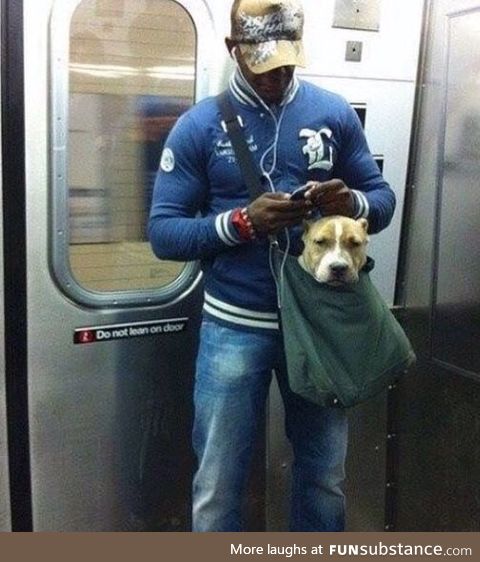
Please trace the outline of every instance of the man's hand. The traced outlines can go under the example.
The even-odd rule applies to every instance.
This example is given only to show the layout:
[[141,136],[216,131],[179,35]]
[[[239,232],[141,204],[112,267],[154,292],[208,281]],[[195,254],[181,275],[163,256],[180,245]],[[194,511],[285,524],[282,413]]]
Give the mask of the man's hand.
[[341,179],[333,179],[325,182],[309,182],[310,189],[305,193],[305,199],[313,204],[314,207],[318,208],[323,216],[334,215],[340,215],[352,217],[354,213],[354,196],[352,192]]
[[248,214],[257,235],[264,236],[276,233],[286,227],[301,223],[308,215],[312,209],[312,205],[308,200],[290,201],[288,194],[277,192],[279,193],[265,193],[252,202],[248,207]]

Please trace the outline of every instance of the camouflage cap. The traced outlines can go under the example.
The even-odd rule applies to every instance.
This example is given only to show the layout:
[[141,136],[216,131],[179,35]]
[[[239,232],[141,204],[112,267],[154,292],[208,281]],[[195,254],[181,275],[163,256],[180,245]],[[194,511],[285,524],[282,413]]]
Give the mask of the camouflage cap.
[[238,47],[246,64],[253,73],[264,73],[281,66],[292,65],[304,67],[306,63],[302,40],[304,20],[304,13],[299,0],[234,0],[231,12],[231,39],[239,43]]

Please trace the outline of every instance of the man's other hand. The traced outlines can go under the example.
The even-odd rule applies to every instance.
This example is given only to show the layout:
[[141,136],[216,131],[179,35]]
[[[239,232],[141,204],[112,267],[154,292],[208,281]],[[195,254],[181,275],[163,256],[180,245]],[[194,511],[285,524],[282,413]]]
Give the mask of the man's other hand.
[[323,216],[336,215],[340,215],[352,217],[354,213],[355,203],[354,195],[352,191],[342,180],[337,179],[333,179],[325,182],[309,182],[310,189],[305,193],[305,199],[311,202],[313,206],[319,210]]

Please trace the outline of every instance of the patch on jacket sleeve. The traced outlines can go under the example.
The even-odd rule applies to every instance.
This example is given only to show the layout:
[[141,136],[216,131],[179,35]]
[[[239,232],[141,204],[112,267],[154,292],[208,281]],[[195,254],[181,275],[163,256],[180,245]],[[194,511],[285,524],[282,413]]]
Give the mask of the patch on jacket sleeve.
[[175,159],[173,151],[169,148],[165,148],[162,153],[160,164],[160,168],[165,172],[169,173],[173,171],[175,167]]

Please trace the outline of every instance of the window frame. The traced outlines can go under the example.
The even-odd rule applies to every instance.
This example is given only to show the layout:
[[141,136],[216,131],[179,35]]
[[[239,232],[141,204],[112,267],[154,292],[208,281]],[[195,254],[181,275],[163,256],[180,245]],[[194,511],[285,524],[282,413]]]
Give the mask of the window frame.
[[[49,244],[50,264],[52,275],[63,292],[76,303],[95,308],[112,307],[117,308],[173,304],[181,300],[195,288],[200,281],[201,273],[198,262],[187,262],[179,276],[167,285],[151,289],[112,291],[97,291],[84,287],[76,280],[71,269],[69,258],[70,238],[68,164],[69,99],[70,25],[75,12],[83,0],[56,0],[53,5],[50,22],[50,73],[49,80],[50,92],[49,133],[50,176],[49,205],[50,221]],[[204,0],[171,0],[186,11],[192,22],[196,36],[194,103],[210,94],[209,68],[212,60],[212,51],[208,39],[214,32],[213,15]]]

